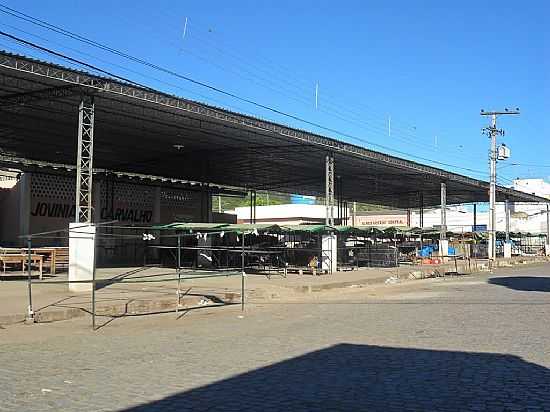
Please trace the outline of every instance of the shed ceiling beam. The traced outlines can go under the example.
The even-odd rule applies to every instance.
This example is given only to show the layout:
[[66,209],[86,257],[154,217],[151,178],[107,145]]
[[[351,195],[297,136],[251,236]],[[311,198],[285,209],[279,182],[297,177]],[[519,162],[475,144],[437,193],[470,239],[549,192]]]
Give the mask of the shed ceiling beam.
[[0,107],[4,108],[7,107],[14,107],[23,106],[32,102],[45,100],[49,101],[74,95],[80,93],[81,89],[79,86],[73,85],[65,85],[63,86],[55,87],[26,92],[10,94],[0,97]]

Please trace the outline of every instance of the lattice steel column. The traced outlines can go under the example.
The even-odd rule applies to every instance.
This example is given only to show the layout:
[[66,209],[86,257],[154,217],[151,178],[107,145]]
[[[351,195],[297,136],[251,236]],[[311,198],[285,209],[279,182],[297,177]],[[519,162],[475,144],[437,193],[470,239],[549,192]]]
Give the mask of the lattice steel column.
[[325,195],[326,215],[326,225],[333,226],[334,224],[334,209],[333,211],[334,203],[334,157],[332,153],[328,153],[326,157],[325,168],[326,166],[326,191]]
[[446,183],[441,182],[441,195],[440,193],[441,198],[441,216],[440,235],[440,239],[445,241],[447,232],[446,211],[447,205],[446,199],[447,197]]
[[79,108],[78,140],[76,194],[76,212],[75,214],[76,222],[92,223],[92,194],[93,160],[93,142],[94,120],[94,104],[93,97],[87,96],[82,99]]

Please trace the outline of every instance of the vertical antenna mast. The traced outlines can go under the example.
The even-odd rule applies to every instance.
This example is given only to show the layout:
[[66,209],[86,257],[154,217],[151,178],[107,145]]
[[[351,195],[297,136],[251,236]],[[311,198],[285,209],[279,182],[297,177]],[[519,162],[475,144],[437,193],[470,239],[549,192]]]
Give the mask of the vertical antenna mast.
[[185,17],[184,29],[183,30],[182,40],[184,40],[186,36],[187,29],[188,19],[189,18]]
[[316,82],[315,89],[315,108],[318,109],[318,90],[319,86],[318,82]]

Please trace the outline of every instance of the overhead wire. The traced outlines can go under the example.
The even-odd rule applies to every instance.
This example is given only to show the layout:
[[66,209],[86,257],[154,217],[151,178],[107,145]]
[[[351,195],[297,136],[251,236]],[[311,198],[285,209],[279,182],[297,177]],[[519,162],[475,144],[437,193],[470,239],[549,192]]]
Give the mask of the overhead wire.
[[[239,63],[245,62],[243,70],[252,75],[261,78],[258,75],[250,71],[248,67],[254,67],[263,72],[271,74],[277,71],[267,70],[251,61],[237,54],[236,52],[224,50],[211,40],[198,36],[195,31],[187,29],[185,38],[190,37],[197,39],[204,44],[209,45],[223,55],[227,55],[231,56]],[[430,145],[422,144],[417,143],[418,137],[409,133],[405,132],[396,135],[395,131],[400,129],[396,127],[394,122],[393,128],[394,136],[423,150],[430,149],[437,153],[445,151],[438,148],[434,148]],[[355,125],[359,122],[366,127],[377,131],[385,135],[388,130],[383,126],[374,125],[370,122],[363,121],[362,117],[365,117],[365,113],[355,114],[356,112],[345,107],[346,111],[345,115],[356,114],[353,116]],[[202,56],[198,56],[196,52],[189,50],[189,48],[182,48],[183,40],[181,45],[173,44],[176,49],[182,50],[195,57],[210,64],[220,67],[220,64],[207,59]],[[304,88],[292,81],[292,75],[288,78],[284,78],[283,83],[292,85],[302,95],[306,95],[306,100],[302,99],[306,104],[310,101],[307,91],[304,94]],[[460,153],[453,153],[454,156],[463,157],[467,160],[472,160],[472,155],[466,156]],[[233,65],[230,67],[221,67],[224,71],[228,70],[234,72]],[[325,102],[330,108],[330,110],[336,111],[330,101]],[[268,66],[276,69],[278,64],[272,63]],[[151,33],[159,37],[158,29]],[[273,83],[271,79],[267,79],[261,76],[263,80]],[[188,28],[194,24],[189,21],[187,22]],[[255,58],[261,58],[261,54],[257,53]],[[321,106],[319,110],[324,112]],[[167,40],[163,38],[163,43]],[[339,118],[343,119],[340,114]]]
[[[284,72],[281,76],[281,81],[292,85],[299,90],[308,90],[312,83],[311,81],[307,81],[296,76],[296,72],[298,68],[295,67],[291,70],[281,65],[280,62],[276,62],[264,56],[260,53],[256,53],[255,58],[263,60],[271,70],[262,68],[253,62],[251,63],[260,70],[271,76],[274,74],[278,75],[280,72]],[[238,60],[243,59],[242,55],[230,50],[225,50],[220,47],[211,39],[204,37],[197,36],[195,31],[187,29],[186,35],[200,39],[204,43],[209,43],[222,54],[232,55]],[[157,10],[155,11],[171,19],[174,16],[169,16],[161,10]],[[193,20],[188,20],[188,28],[193,28],[194,26]],[[209,35],[214,33],[214,31],[209,30]],[[384,123],[388,118],[384,117]],[[249,64],[250,60],[246,63]],[[373,110],[370,107],[369,110]]]
[[[267,63],[267,67],[274,69],[270,73],[269,69],[264,69],[260,66],[255,66],[271,75],[279,70],[285,72],[282,77],[282,81],[286,83],[293,84],[300,89],[304,88],[308,91],[311,86],[311,81],[306,81],[297,77],[296,76],[296,66],[291,70],[281,65],[280,62],[276,62],[264,56],[260,53],[256,53],[255,58],[260,59]],[[224,50],[211,40],[204,37],[200,39],[206,43],[210,42],[220,53],[233,54],[238,59],[244,58],[231,50]],[[376,110],[367,105],[363,104],[362,106],[356,105],[356,107],[365,107],[368,109],[366,113],[369,115],[368,111],[373,111],[385,125],[387,121],[387,115],[383,116],[376,112]],[[188,28],[186,32],[186,36],[199,38],[194,30],[189,30],[189,27],[193,28],[194,24],[190,19],[187,23]],[[399,123],[409,123],[402,120],[396,119],[395,119],[391,129],[395,128],[399,129]],[[416,129],[416,125],[410,123],[402,129],[411,130]],[[174,16],[169,16],[160,9],[154,11],[162,14],[171,20]],[[339,98],[329,94],[327,95],[337,101]],[[215,34],[215,31],[209,30],[209,36]],[[439,131],[436,135],[446,135],[446,133],[442,133]],[[346,101],[345,103],[349,108],[350,102]],[[361,111],[361,116],[365,116],[365,112]],[[250,60],[248,60],[247,65],[251,64]],[[397,120],[397,125],[395,125],[395,120]],[[255,65],[253,61],[251,65]],[[300,82],[300,86],[296,85]]]
[[[244,76],[235,70],[232,65],[229,67],[225,67],[193,51],[186,47],[184,48],[172,41],[161,38],[162,44],[171,44],[176,50],[183,51],[188,54],[221,70],[225,73],[231,72],[240,77],[276,92],[282,94],[296,101],[303,103],[307,106],[310,103],[307,97],[297,97],[291,92],[289,93],[278,85],[276,88],[272,86],[273,82],[271,80],[250,71],[247,67],[251,67],[255,66],[253,62],[248,62],[244,70],[252,76],[269,83],[267,86],[247,76]],[[387,131],[383,128],[375,125],[360,118],[355,116],[345,117],[350,116],[350,112],[343,113],[337,108],[331,108],[327,111],[321,106],[320,111],[347,123],[351,123],[360,127],[369,129],[385,137]],[[393,136],[410,146],[414,146],[424,151],[429,151],[439,155],[445,151],[427,145],[418,143],[414,138],[408,138],[394,131]],[[460,153],[453,153],[453,156],[463,158],[464,160],[471,161],[473,157]],[[150,33],[154,36],[160,38],[158,30],[151,30]],[[193,37],[192,31],[187,31],[185,35]],[[214,43],[214,46],[223,53]],[[480,173],[485,176],[486,172]]]
[[[128,59],[175,76],[182,79],[220,93],[273,112],[320,129],[358,141],[393,152],[399,153],[407,156],[423,160],[429,162],[472,172],[477,173],[485,173],[473,169],[438,161],[398,150],[363,139],[348,133],[344,133],[336,129],[324,126],[315,122],[312,122],[295,115],[274,108],[237,95],[219,88],[177,73],[146,61],[127,54],[84,37],[40,20],[36,23],[31,16],[24,15],[23,19],[72,38],[113,53]],[[70,61],[86,64],[77,60],[40,46],[37,46],[39,50],[50,52],[59,57],[66,58]],[[110,73],[90,65],[86,65],[110,75]],[[7,35],[16,40],[16,37],[3,32],[2,34]],[[21,18],[13,13],[7,13],[13,16]],[[23,41],[32,46],[32,44],[23,40]],[[114,75],[114,77],[123,78],[120,76]],[[5,9],[0,11],[5,12]],[[7,7],[0,5],[0,7]]]
[[[84,41],[94,45],[97,47],[103,48],[114,53],[118,53],[118,50],[108,47],[106,48],[98,43],[93,41],[89,42],[89,39],[61,28],[39,19],[33,17],[4,5],[0,4],[0,6],[8,10],[0,10],[1,11],[10,15],[33,23],[57,32],[61,34],[68,35],[81,41]],[[315,127],[319,127],[325,130],[329,130],[322,126],[314,124],[303,119],[298,119],[295,115],[293,119],[304,122]],[[390,150],[394,151],[396,150],[371,142],[367,143]],[[434,162],[434,160],[423,158],[418,156],[416,157],[426,161]],[[263,106],[263,108],[273,111],[273,109]],[[287,114],[280,112],[278,113],[288,117],[288,114]],[[469,168],[458,167],[464,170],[468,170]],[[131,56],[124,55],[125,58],[130,58]],[[336,116],[344,120],[348,120],[341,117],[342,116]],[[240,98],[232,94],[231,97]],[[427,148],[424,146],[419,146],[423,149]],[[440,162],[435,162],[438,164],[445,164]],[[477,172],[485,175],[485,172]],[[249,102],[247,103],[257,104],[253,102]],[[400,151],[397,153],[406,153],[401,151]],[[466,159],[471,160],[471,156]],[[373,125],[368,124],[369,128]],[[402,137],[399,137],[403,140],[406,140]],[[411,144],[410,140],[407,144]]]
[[[225,104],[221,100],[217,100],[216,98],[204,95],[183,87],[174,83],[168,82],[157,77],[149,75],[127,67],[88,53],[62,44],[38,35],[34,33],[29,32],[8,24],[0,22],[0,24],[25,34],[50,43],[57,45],[57,46],[102,62],[106,64],[137,75],[147,79],[152,80],[161,84],[184,91],[184,92],[198,96],[204,99],[205,104],[208,100],[213,101],[219,104]],[[247,111],[241,106],[233,106],[244,112]],[[29,49],[35,49],[32,46],[24,45]],[[76,64],[77,67],[84,68],[82,65]],[[50,53],[44,52],[44,53],[48,54]]]
[[[126,58],[130,58],[131,60],[138,61],[137,59],[121,52],[113,48],[106,46],[77,34],[51,24],[43,20],[38,19],[29,15],[16,10],[4,5],[0,4],[1,7],[7,10],[0,10],[1,11],[14,17],[20,18],[24,20],[56,32],[87,43],[119,55]],[[273,111],[273,109],[263,106],[262,108]],[[233,94],[232,93],[230,97],[241,98]],[[294,115],[294,119],[300,121],[304,121],[303,119],[299,120]],[[309,124],[315,127],[319,127],[319,125]],[[287,115],[279,111],[278,114]],[[257,104],[250,101],[246,103]],[[144,63],[140,58],[139,63]],[[202,84],[203,86],[210,87],[210,86]],[[194,81],[191,78],[190,81]],[[369,143],[373,145],[373,142]]]

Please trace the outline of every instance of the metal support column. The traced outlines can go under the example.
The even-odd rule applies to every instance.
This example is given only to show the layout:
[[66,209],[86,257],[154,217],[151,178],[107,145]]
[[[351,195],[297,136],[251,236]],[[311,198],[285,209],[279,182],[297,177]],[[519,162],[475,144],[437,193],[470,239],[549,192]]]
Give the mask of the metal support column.
[[344,219],[344,225],[348,225],[348,203],[347,201],[343,201]]
[[419,219],[419,223],[421,229],[422,228],[424,227],[424,201],[423,194],[421,191],[419,198],[420,197]]
[[478,204],[474,203],[473,208],[473,228],[472,232],[476,232],[477,230],[477,205]]
[[547,217],[546,222],[547,226],[546,227],[546,239],[547,249],[546,253],[549,254],[550,252],[549,248],[550,250],[550,206],[548,203],[546,206],[546,215]]
[[241,235],[242,237],[242,243],[241,264],[241,311],[244,312],[245,306],[245,275],[246,277],[245,270],[245,232],[243,231]]
[[506,242],[507,244],[510,240],[510,207],[508,198],[506,198],[505,201],[505,226]]
[[176,308],[175,313],[176,311],[176,318],[178,315],[179,309],[181,302],[181,236],[179,233],[177,236],[177,256],[176,269],[178,278],[177,285],[177,295]]
[[253,198],[252,223],[256,224],[256,214],[257,198],[257,194],[255,190],[252,193]]
[[446,183],[441,182],[441,216],[440,235],[440,239],[442,240],[446,240],[447,227],[446,222],[446,211],[447,207],[446,200]]
[[326,216],[326,225],[334,226],[334,213],[333,209],[334,203],[334,157],[332,153],[328,153],[326,157],[325,167],[326,171],[326,180],[325,178],[326,186],[325,196]]
[[336,208],[337,212],[336,217],[336,221],[340,224],[341,224],[342,218],[341,195],[341,180],[340,176],[336,176],[335,186],[334,188],[336,200]]
[[250,206],[249,223],[252,224],[253,222],[253,192],[251,189],[249,193],[250,197]]
[[88,223],[92,223],[92,188],[93,166],[93,146],[94,124],[94,104],[93,97],[86,96],[80,101],[79,109],[77,167],[76,190],[76,212],[75,214],[76,222]]

